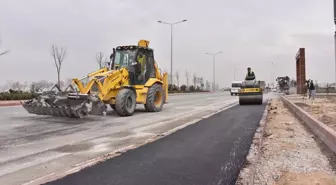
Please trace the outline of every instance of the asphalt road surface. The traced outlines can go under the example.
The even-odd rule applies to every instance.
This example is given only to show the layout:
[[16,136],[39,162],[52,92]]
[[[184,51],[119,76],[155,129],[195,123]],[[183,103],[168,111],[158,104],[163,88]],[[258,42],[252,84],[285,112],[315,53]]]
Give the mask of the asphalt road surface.
[[[174,95],[169,97],[169,103],[165,105],[162,112],[156,113],[150,113],[144,112],[141,105],[139,111],[131,117],[118,117],[111,109],[106,117],[89,116],[83,119],[57,118],[46,116],[33,115],[26,113],[22,107],[8,107],[0,108],[0,184],[39,184],[48,180],[53,179],[59,174],[70,172],[74,167],[79,168],[90,160],[95,160],[96,158],[106,154],[113,153],[125,147],[136,146],[154,137],[177,127],[189,124],[191,122],[200,120],[217,111],[238,102],[238,98],[234,96],[230,96],[227,92],[221,92],[217,93],[194,94],[184,95]],[[203,138],[209,136],[207,133]],[[152,150],[148,150],[150,154]]]
[[202,120],[181,130],[154,142],[129,151],[119,156],[67,176],[61,179],[46,184],[49,185],[90,185],[94,184],[105,185],[172,185],[197,184],[204,185],[208,184],[225,185],[229,185],[234,184],[241,168],[244,164],[254,133],[265,109],[265,103],[262,105],[257,105],[235,106],[208,118]]

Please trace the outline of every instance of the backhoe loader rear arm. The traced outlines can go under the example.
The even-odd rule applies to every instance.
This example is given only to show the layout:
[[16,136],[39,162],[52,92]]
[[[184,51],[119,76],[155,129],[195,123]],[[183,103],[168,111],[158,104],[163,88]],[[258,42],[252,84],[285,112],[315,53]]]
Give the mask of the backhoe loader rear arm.
[[168,98],[168,75],[167,73],[163,73],[162,77],[161,75],[157,64],[155,61],[154,66],[156,74],[156,78],[161,80],[163,84],[163,88],[165,92],[165,103],[167,102]]

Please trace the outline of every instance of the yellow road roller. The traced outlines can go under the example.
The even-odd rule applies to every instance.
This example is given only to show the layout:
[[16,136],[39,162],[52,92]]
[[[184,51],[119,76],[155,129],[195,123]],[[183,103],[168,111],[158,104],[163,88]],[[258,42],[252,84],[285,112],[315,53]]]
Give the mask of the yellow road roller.
[[248,68],[248,73],[246,76],[245,81],[242,82],[242,85],[239,94],[239,103],[240,105],[253,104],[262,104],[263,102],[263,90],[261,87],[261,82],[256,80],[255,77],[254,73],[253,71],[252,73],[250,68]]

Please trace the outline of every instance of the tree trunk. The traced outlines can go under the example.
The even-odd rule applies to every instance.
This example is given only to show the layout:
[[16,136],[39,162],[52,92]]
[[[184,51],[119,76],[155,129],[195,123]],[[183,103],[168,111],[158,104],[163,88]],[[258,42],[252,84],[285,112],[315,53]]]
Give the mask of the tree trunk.
[[60,69],[57,70],[58,79],[57,83],[59,87],[60,88],[61,88],[60,83]]

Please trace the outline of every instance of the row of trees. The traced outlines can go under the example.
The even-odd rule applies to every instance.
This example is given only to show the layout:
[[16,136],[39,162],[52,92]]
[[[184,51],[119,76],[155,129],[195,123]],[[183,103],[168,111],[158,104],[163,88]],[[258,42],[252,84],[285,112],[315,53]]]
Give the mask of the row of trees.
[[[0,100],[19,100],[30,99],[34,97],[34,93],[42,90],[48,90],[53,87],[55,83],[42,80],[43,81],[34,82],[30,84],[26,83],[28,82],[23,83],[17,82],[19,81],[13,82],[8,82],[6,86],[6,88],[10,90],[6,92],[0,92]],[[169,85],[168,87],[169,93],[183,93],[202,92],[207,92],[207,91],[203,86],[195,85],[197,86],[192,85],[188,86],[183,84],[183,85],[179,86],[175,85]],[[59,83],[62,89],[66,86],[70,83],[71,83],[71,79],[68,79],[66,82],[62,81]]]
[[[61,76],[61,71],[63,62],[67,55],[67,49],[64,47],[59,47],[53,44],[51,47],[51,55],[53,59],[57,74],[57,83],[60,87],[62,85]],[[102,52],[98,52],[96,55],[96,62],[98,63],[99,69],[103,67],[104,67],[105,63],[109,61],[109,56],[104,56],[104,53]],[[180,87],[180,76],[179,71],[176,71],[174,77],[176,80],[176,84],[172,83],[178,87]],[[187,86],[188,88],[189,84],[189,74],[187,70],[185,73],[185,77],[187,81],[186,87]],[[193,86],[197,86],[196,80],[197,78],[196,74],[194,72],[192,82],[193,80]],[[0,56],[3,55],[7,54],[11,51],[10,50],[6,50],[2,52],[0,52]],[[204,86],[204,84],[199,84],[200,86]],[[0,41],[0,46],[1,44],[1,39]],[[166,70],[163,71],[167,72]]]
[[[0,96],[0,100],[13,99],[19,98],[19,93],[24,94],[23,97],[31,97],[26,94],[29,93],[35,92],[37,91],[50,89],[56,83],[46,81],[45,79],[41,81],[35,82],[28,84],[27,82],[23,83],[17,82],[19,81],[13,82],[11,81],[6,84],[5,89],[10,89],[9,92],[1,93]],[[59,47],[53,44],[51,47],[51,54],[56,69],[57,75],[57,83],[62,89],[66,86],[71,83],[71,79],[66,80],[65,82],[61,80],[61,73],[62,65],[64,61],[67,56],[67,49],[64,47]],[[180,75],[178,71],[176,71],[174,77],[176,79],[176,83],[171,84],[169,87],[169,91],[180,92],[180,91],[187,92],[196,91],[200,91],[204,89],[204,83],[197,84],[197,77],[195,73],[193,76],[193,85],[189,86],[189,74],[186,70],[185,76],[187,80],[187,85],[180,85]],[[104,67],[105,63],[109,61],[109,56],[104,56],[103,52],[96,53],[96,61],[98,64],[99,68]],[[5,51],[0,52],[0,56],[7,54],[11,51],[6,49]]]

